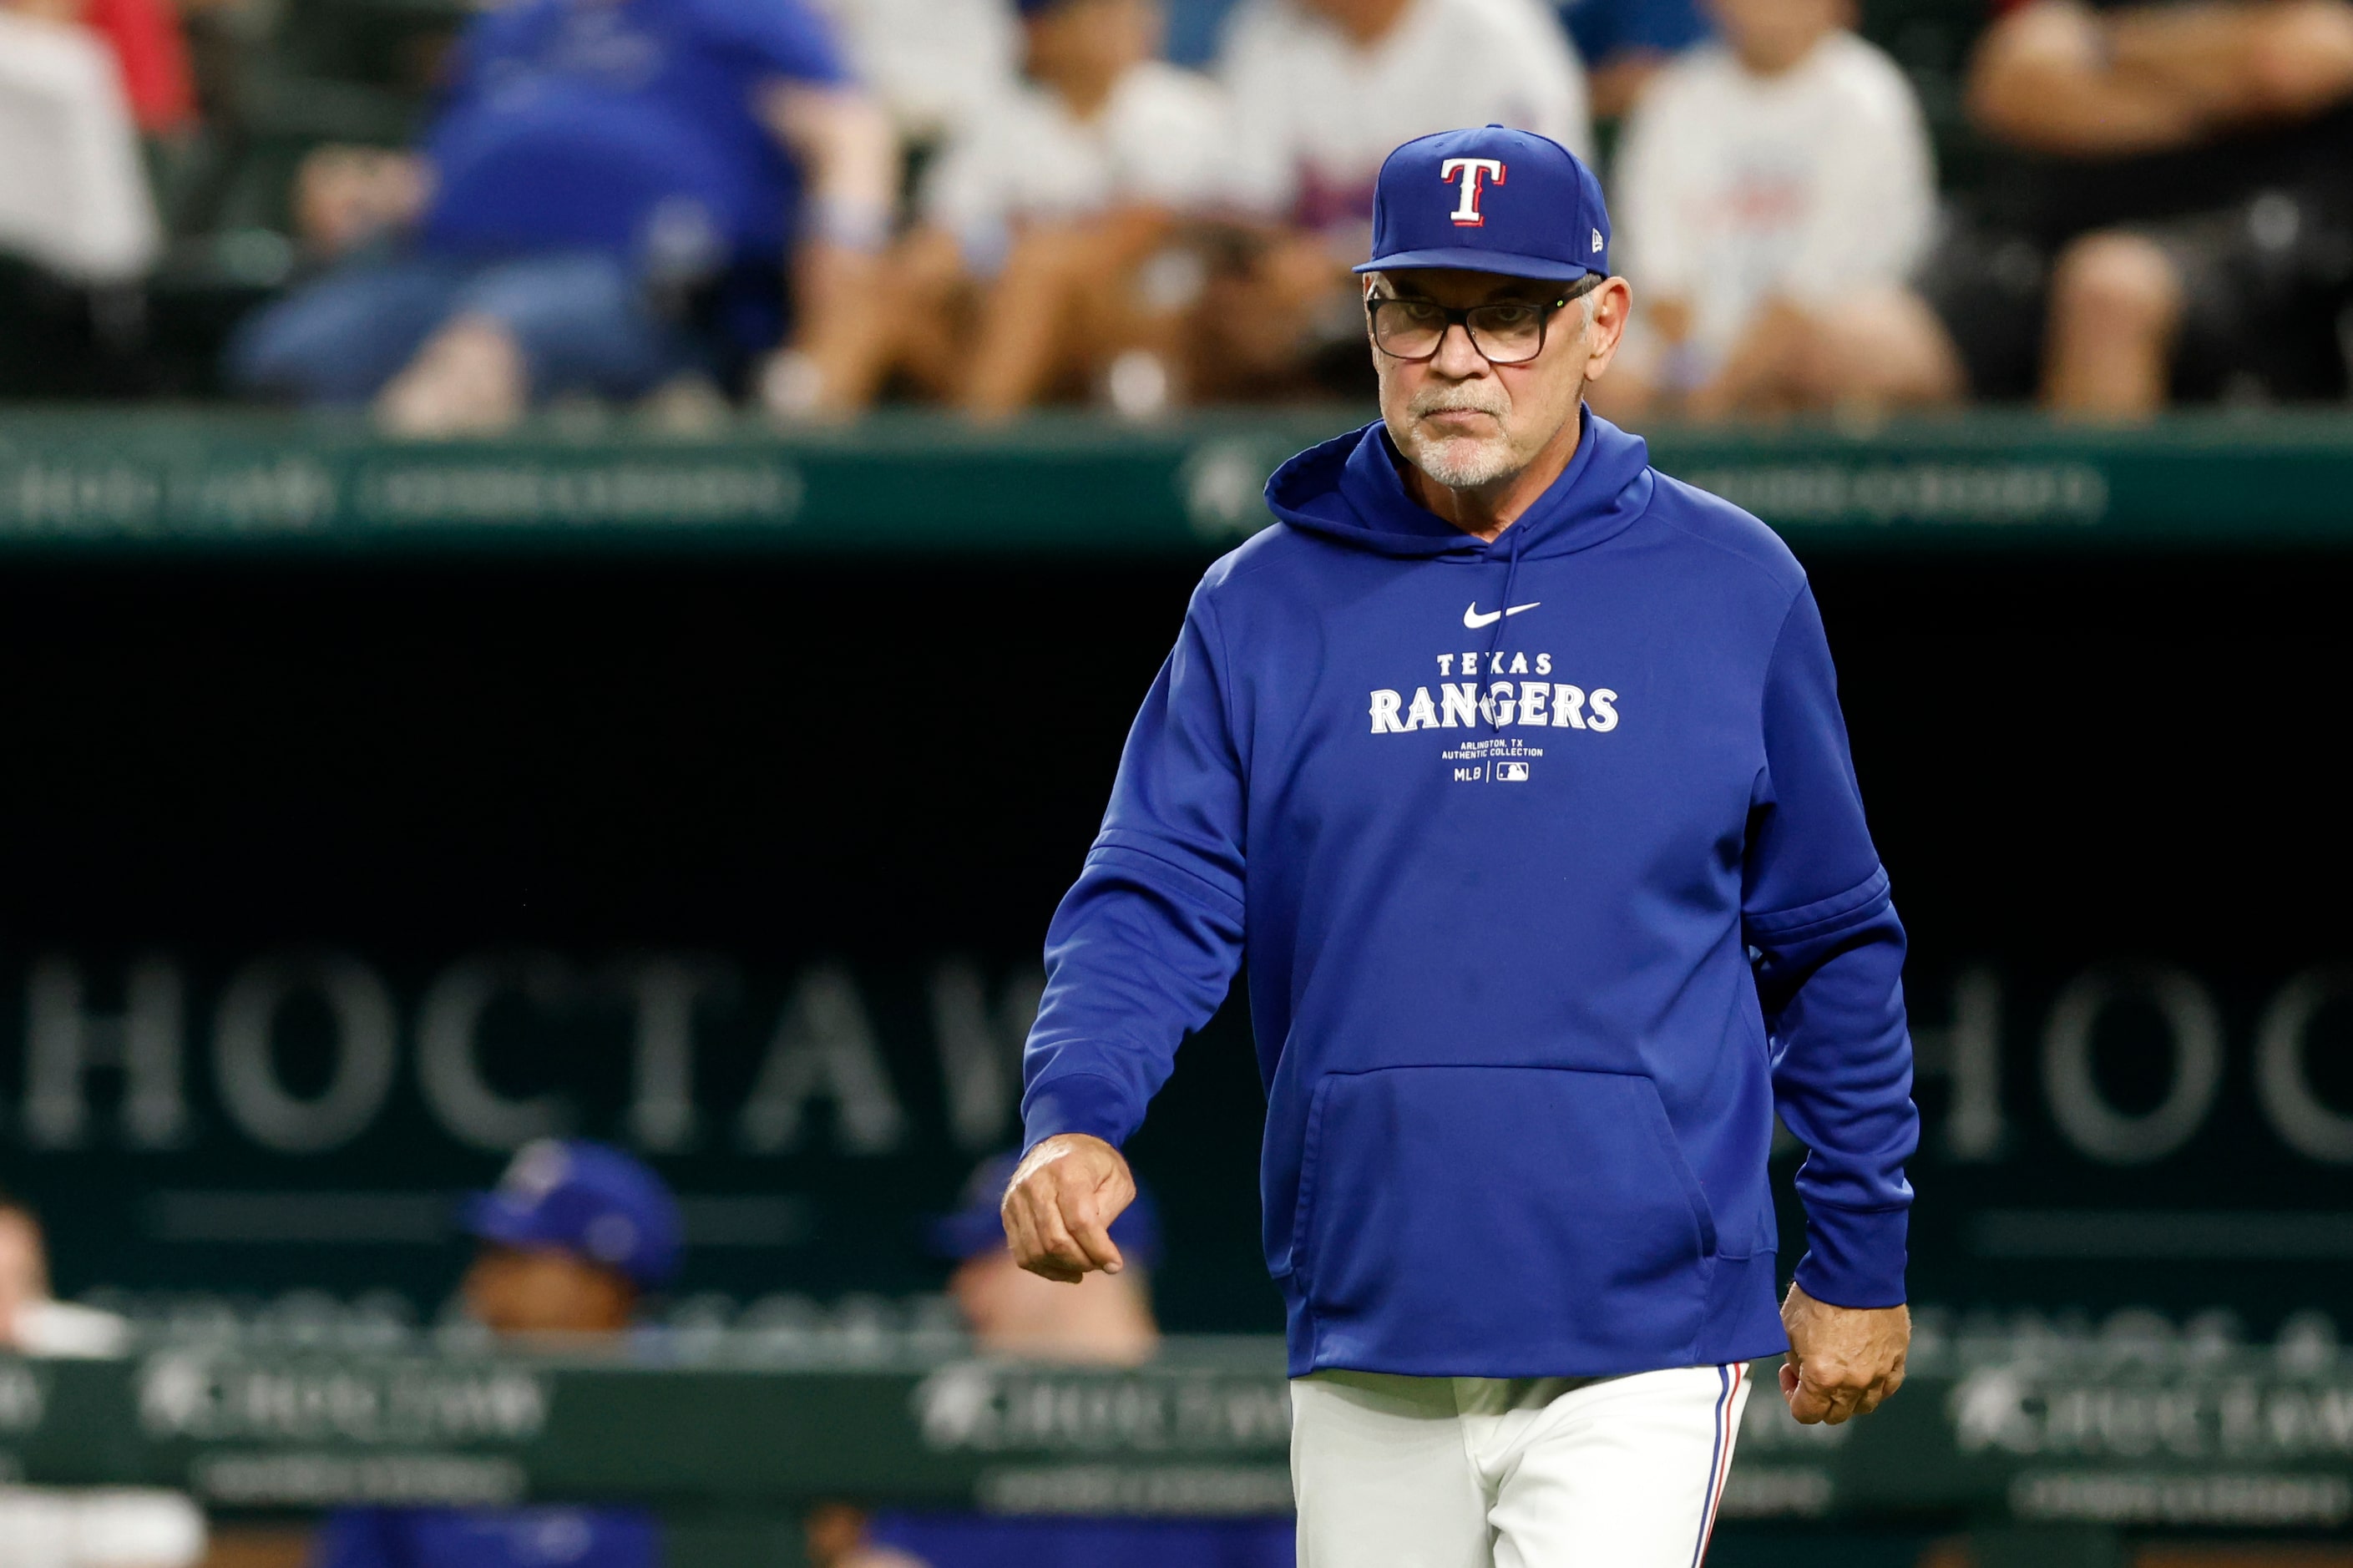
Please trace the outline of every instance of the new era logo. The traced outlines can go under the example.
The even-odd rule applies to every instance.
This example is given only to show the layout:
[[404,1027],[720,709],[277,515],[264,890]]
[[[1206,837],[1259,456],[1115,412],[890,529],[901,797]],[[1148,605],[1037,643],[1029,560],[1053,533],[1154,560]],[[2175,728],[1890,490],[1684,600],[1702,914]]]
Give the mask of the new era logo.
[[1598,228],[1591,231],[1591,252],[1598,254],[1602,251],[1604,243],[1603,238]]

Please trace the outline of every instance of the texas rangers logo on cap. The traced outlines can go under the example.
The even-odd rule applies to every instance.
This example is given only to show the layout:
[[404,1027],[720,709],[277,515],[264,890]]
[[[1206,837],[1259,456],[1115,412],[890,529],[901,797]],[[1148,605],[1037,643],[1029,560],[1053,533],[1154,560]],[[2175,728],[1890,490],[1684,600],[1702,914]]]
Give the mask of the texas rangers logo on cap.
[[1410,141],[1392,153],[1381,170],[1375,200],[1373,256],[1357,272],[1450,268],[1569,282],[1592,272],[1607,276],[1609,223],[1598,180],[1580,160],[1560,144],[1535,132],[1493,126],[1442,132]]
[[1460,184],[1460,201],[1452,215],[1452,222],[1458,226],[1483,226],[1485,220],[1480,207],[1486,180],[1502,186],[1505,182],[1508,167],[1500,160],[1490,158],[1451,158],[1440,163],[1440,181]]

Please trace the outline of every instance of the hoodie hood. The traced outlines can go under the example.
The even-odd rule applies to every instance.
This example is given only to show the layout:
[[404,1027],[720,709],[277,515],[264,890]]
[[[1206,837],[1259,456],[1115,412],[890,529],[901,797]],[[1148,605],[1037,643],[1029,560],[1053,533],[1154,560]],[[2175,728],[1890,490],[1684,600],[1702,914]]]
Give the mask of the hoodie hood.
[[1266,503],[1282,523],[1346,545],[1397,558],[1437,558],[1477,563],[1505,553],[1516,562],[1567,554],[1598,544],[1627,528],[1647,509],[1653,487],[1645,443],[1587,410],[1582,410],[1578,447],[1564,472],[1533,506],[1491,543],[1467,534],[1413,500],[1398,471],[1403,460],[1381,421],[1310,448],[1282,466],[1266,487]]

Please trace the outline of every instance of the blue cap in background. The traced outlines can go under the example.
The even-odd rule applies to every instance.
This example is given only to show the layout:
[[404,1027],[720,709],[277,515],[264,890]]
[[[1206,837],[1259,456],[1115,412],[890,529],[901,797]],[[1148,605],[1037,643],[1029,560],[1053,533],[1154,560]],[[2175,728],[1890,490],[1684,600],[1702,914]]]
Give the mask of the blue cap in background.
[[676,1274],[682,1248],[682,1226],[675,1200],[663,1181],[645,1164],[619,1149],[585,1141],[540,1140],[520,1150],[495,1190],[472,1196],[461,1210],[461,1225],[468,1233],[485,1241],[519,1248],[564,1250],[619,1272],[643,1289],[658,1289]]
[[1374,210],[1373,258],[1356,272],[1450,268],[1544,279],[1573,280],[1589,272],[1607,275],[1609,224],[1599,184],[1590,170],[1563,146],[1536,133],[1493,126],[1442,132],[1409,141],[1390,154],[1379,174]]
[[[962,1260],[1004,1248],[1007,1243],[999,1210],[1002,1197],[1020,1158],[1017,1152],[1006,1152],[983,1162],[966,1181],[957,1211],[935,1220],[932,1227],[933,1247],[940,1255]],[[1156,1208],[1149,1193],[1140,1186],[1134,1199],[1110,1226],[1111,1237],[1127,1262],[1147,1269],[1158,1262],[1161,1241]]]

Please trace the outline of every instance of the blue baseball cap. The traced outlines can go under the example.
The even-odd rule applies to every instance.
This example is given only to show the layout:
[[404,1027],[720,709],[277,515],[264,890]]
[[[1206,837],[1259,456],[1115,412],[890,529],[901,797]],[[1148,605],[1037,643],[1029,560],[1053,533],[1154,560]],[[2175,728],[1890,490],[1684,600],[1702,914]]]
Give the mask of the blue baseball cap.
[[[984,1161],[966,1180],[957,1210],[933,1222],[932,1245],[940,1255],[961,1260],[1005,1248],[1007,1242],[1000,1214],[1000,1202],[1020,1159],[1018,1153],[1007,1152]],[[1156,1207],[1149,1193],[1140,1186],[1134,1199],[1112,1224],[1109,1234],[1127,1261],[1140,1268],[1151,1268],[1159,1258],[1161,1240]]]
[[660,1178],[640,1161],[617,1149],[588,1141],[536,1140],[518,1152],[495,1190],[472,1195],[461,1209],[460,1225],[466,1232],[484,1241],[518,1248],[565,1250],[623,1274],[642,1289],[658,1289],[676,1274],[682,1247],[682,1226],[675,1199]]
[[1373,255],[1356,272],[1449,268],[1565,282],[1609,271],[1609,223],[1599,184],[1590,170],[1568,150],[1541,134],[1493,126],[1441,132],[1408,142],[1390,154],[1380,172],[1375,198]]

